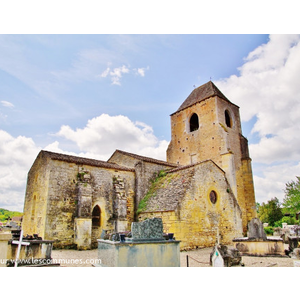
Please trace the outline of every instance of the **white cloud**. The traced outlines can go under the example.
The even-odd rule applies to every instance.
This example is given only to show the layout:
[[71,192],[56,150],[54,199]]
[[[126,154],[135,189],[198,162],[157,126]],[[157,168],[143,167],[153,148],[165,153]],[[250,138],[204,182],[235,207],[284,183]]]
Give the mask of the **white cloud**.
[[2,106],[6,107],[13,108],[14,106],[11,102],[5,101],[1,101]]
[[111,80],[112,80],[112,84],[116,85],[120,85],[120,80],[123,74],[129,73],[129,69],[126,66],[122,65],[124,66],[118,68],[114,68],[113,71],[110,72]]
[[133,70],[135,74],[142,77],[145,77],[145,74],[146,70],[149,70],[149,67],[145,68],[137,68],[131,69],[128,67],[124,65],[120,66],[122,67],[119,67],[112,69],[109,67],[108,67],[97,77],[100,78],[104,78],[108,77],[110,78],[113,85],[121,85],[120,81],[123,75],[132,72]]
[[109,75],[110,71],[110,70],[109,66],[105,71],[104,70],[100,76],[101,77],[105,78]]
[[[78,147],[80,151],[76,152],[67,151],[61,148],[58,141],[53,142],[44,148],[45,150],[72,155],[92,158],[106,161],[112,154],[117,149],[164,160],[168,143],[166,140],[158,140],[150,126],[141,122],[132,122],[127,116],[110,116],[105,113],[100,116],[89,120],[84,128],[74,130],[69,126],[63,125],[57,135],[69,141],[73,141]],[[22,211],[25,194],[27,174],[40,150],[43,150],[36,145],[34,141],[30,138],[22,136],[14,137],[0,129],[0,207],[12,210]]]
[[[270,35],[269,41],[257,48],[248,55],[243,65],[239,68],[240,76],[234,75],[215,83],[229,99],[240,106],[242,120],[247,121],[256,116],[256,121],[251,133],[260,137],[257,143],[249,145],[250,153],[254,163],[269,164],[265,168],[264,177],[255,176],[255,183],[258,201],[267,201],[269,196],[275,191],[282,191],[286,181],[292,180],[295,175],[295,170],[299,173],[298,163],[300,159],[300,87],[298,78],[300,78],[300,35]],[[285,177],[280,178],[283,168],[285,173]],[[274,180],[273,176],[278,176],[278,180]],[[275,162],[277,167],[272,167]]]
[[15,138],[3,130],[0,130],[0,207],[4,207],[9,209],[22,211],[26,184],[27,174],[35,158],[41,149],[36,146],[32,139],[23,136],[19,136]]
[[165,160],[168,141],[161,141],[155,136],[151,127],[141,122],[132,122],[128,117],[120,115],[118,116],[110,116],[106,114],[103,114],[88,121],[85,127],[74,130],[69,126],[62,126],[57,135],[71,141],[75,142],[79,149],[85,153],[88,152],[94,155],[101,155],[104,159],[108,159],[113,152],[117,149],[132,152],[137,154],[149,156]]
[[149,67],[145,68],[138,68],[133,70],[136,72],[137,76],[138,75],[142,77],[146,76],[145,75],[146,70],[149,70]]
[[256,200],[260,203],[265,202],[265,203],[275,197],[276,197],[282,202],[284,195],[285,184],[293,180],[296,180],[296,176],[299,176],[300,172],[300,163],[295,164],[291,163],[284,163],[279,165],[273,166],[263,166],[262,176],[254,176],[254,181],[256,196]]

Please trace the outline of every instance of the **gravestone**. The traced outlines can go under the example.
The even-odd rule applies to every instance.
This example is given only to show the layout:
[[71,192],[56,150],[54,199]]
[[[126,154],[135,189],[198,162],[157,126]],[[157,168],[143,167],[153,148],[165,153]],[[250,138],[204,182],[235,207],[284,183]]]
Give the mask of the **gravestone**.
[[288,236],[289,250],[291,252],[296,248],[300,248],[300,236]]
[[216,245],[213,249],[210,255],[210,264],[214,267],[228,267],[242,265],[242,258],[240,252],[236,249],[228,248],[227,246],[223,245]]
[[163,226],[162,219],[160,218],[151,218],[153,219],[148,219],[142,222],[133,222],[131,227],[132,239],[133,241],[144,240],[163,240]]
[[220,251],[218,250],[218,246],[215,246],[215,249],[214,247],[213,252],[211,258],[211,263],[213,267],[224,267],[224,260],[222,256]]
[[254,239],[267,240],[267,238],[262,222],[257,218],[253,218],[248,224],[248,234],[247,232],[248,239]]

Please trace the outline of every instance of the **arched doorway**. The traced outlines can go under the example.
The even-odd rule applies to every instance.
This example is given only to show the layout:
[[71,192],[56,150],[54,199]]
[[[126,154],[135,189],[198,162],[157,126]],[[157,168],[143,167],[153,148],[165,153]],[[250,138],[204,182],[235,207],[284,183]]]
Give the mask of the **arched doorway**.
[[92,211],[92,248],[97,248],[98,246],[97,238],[98,239],[99,239],[101,234],[101,210],[99,206],[100,205],[95,205]]

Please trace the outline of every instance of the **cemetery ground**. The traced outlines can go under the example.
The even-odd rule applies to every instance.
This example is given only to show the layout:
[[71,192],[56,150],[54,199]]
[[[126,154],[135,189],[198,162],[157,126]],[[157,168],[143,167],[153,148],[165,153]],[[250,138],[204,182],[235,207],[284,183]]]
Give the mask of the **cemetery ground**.
[[[86,250],[82,251],[74,250],[52,250],[52,257],[55,263],[60,263],[61,267],[92,267],[93,263],[97,262],[98,256],[98,249],[92,250]],[[189,267],[211,267],[209,263],[210,258],[210,254],[212,251],[212,247],[207,248],[199,249],[188,251],[180,251],[180,263],[181,267],[187,267],[187,256],[188,254]],[[242,261],[245,267],[293,267],[293,259],[289,257],[265,257],[243,256]],[[286,249],[288,249],[288,245],[285,245]]]

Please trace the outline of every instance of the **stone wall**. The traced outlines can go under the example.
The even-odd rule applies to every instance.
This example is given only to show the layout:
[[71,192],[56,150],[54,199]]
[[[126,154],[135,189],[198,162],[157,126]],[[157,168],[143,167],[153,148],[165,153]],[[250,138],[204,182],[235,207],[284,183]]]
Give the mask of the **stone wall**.
[[135,188],[135,206],[138,207],[140,201],[145,195],[149,189],[152,181],[158,173],[162,170],[168,170],[172,169],[176,167],[176,165],[172,164],[162,161],[128,153],[123,151],[117,150],[112,156],[109,160],[109,162],[118,164],[118,165],[131,168],[135,168],[136,177]]
[[[134,218],[134,201],[135,175],[134,171],[126,171],[121,169],[103,168],[96,166],[80,164],[61,160],[52,159],[40,153],[28,175],[28,182],[24,208],[24,220],[23,224],[24,234],[29,234],[38,233],[42,238],[55,241],[54,247],[76,247],[74,240],[75,236],[75,218],[92,219],[92,211],[97,204],[100,208],[99,227],[91,226],[91,242],[95,244],[95,240],[100,236],[102,229],[113,230],[118,227],[118,219],[122,221],[123,229],[130,230],[130,225]],[[121,195],[116,189],[116,177],[119,183],[122,182]],[[118,205],[114,206],[117,200]]]
[[[153,194],[148,200],[147,208],[139,214],[139,220],[156,217],[161,217],[163,221],[165,233],[174,233],[176,239],[181,241],[181,249],[191,249],[199,247],[209,247],[215,245],[218,227],[221,238],[220,242],[224,244],[231,244],[234,237],[238,237],[242,235],[242,225],[241,210],[234,196],[230,190],[230,186],[227,181],[224,172],[210,160],[190,167],[182,168],[176,171],[172,171],[161,180]],[[215,204],[211,203],[210,196],[211,191],[215,192],[217,197]]]
[[[176,113],[171,116],[172,138],[167,151],[167,160],[171,163],[177,163],[181,165],[186,165],[207,160],[211,160],[224,170],[232,191],[238,201],[243,213],[243,223],[244,231],[247,231],[247,224],[250,219],[256,216],[254,189],[252,175],[251,162],[248,149],[247,141],[242,135],[241,125],[239,111],[239,107],[221,98],[215,96],[204,100]],[[199,116],[199,129],[194,131],[190,131],[189,124],[191,116],[195,113]],[[231,120],[226,120],[226,111]]]
[[24,206],[24,213],[22,225],[22,228],[24,232],[24,235],[36,233],[37,234],[45,240],[45,223],[46,219],[45,217],[47,209],[47,203],[49,186],[50,166],[49,164],[50,160],[45,156],[43,152],[40,152],[33,165],[28,173],[26,190]]

